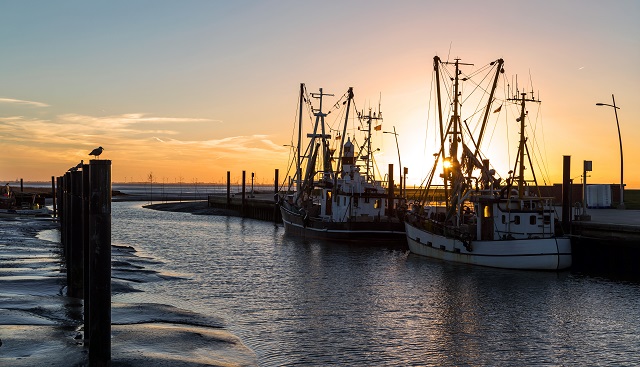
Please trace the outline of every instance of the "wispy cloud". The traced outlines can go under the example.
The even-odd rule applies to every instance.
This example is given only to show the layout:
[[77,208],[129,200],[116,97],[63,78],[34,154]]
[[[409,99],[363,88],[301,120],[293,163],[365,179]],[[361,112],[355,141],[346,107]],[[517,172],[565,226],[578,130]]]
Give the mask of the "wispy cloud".
[[22,100],[16,99],[4,98],[0,98],[0,103],[7,103],[16,104],[27,105],[37,107],[49,107],[50,105],[43,103],[39,102]]
[[[204,122],[210,122],[214,120],[199,118],[173,117],[162,117],[146,116],[146,114],[140,113],[131,113],[133,114],[128,114],[105,116],[92,116],[76,114],[68,114],[60,115],[59,118],[60,122],[75,123],[84,125],[103,126],[110,126],[111,128],[143,123],[181,123]],[[221,122],[220,120],[216,120],[216,122]]]
[[154,116],[140,113],[106,116],[93,116],[78,114],[68,114],[53,116],[47,119],[22,116],[0,116],[0,143],[10,155],[17,157],[26,162],[37,162],[47,167],[57,163],[65,165],[74,164],[83,159],[89,159],[88,153],[97,146],[105,147],[104,157],[117,163],[118,168],[127,166],[128,175],[153,169],[165,175],[171,172],[191,172],[195,175],[203,175],[217,167],[241,167],[274,166],[274,162],[282,161],[287,148],[273,142],[271,135],[243,135],[219,138],[219,131],[211,124],[219,120],[202,118]]

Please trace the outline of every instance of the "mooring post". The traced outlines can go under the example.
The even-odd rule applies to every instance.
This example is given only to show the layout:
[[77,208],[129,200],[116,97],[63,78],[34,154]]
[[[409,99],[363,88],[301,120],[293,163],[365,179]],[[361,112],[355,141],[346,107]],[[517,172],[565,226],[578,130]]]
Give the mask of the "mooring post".
[[55,198],[56,206],[54,207],[55,211],[54,213],[55,217],[59,219],[60,214],[61,196],[60,197],[61,191],[61,178],[62,177],[59,176],[55,177],[55,186],[56,184],[55,193]]
[[90,276],[91,258],[90,239],[89,226],[90,204],[90,164],[82,164],[82,210],[83,226],[82,230],[83,234],[82,244],[83,248],[83,296],[84,302],[83,306],[84,310],[84,338],[85,346],[89,345],[91,329],[90,324],[91,302],[90,304],[91,283]]
[[63,201],[64,203],[64,245],[65,263],[67,266],[67,280],[69,280],[68,275],[69,248],[70,240],[71,227],[70,206],[70,172],[66,172],[63,179],[64,189]]
[[227,192],[226,209],[230,209],[231,203],[231,195],[230,197],[231,188],[230,179],[231,181],[230,171],[227,171]]
[[562,200],[562,227],[565,234],[570,233],[571,225],[571,181],[570,169],[571,161],[571,156],[565,155],[563,158],[563,177]]
[[52,199],[53,215],[54,219],[57,215],[56,198],[56,186],[55,176],[51,176],[51,187]]
[[90,160],[90,189],[89,226],[91,261],[90,259],[90,303],[91,307],[90,316],[90,328],[89,361],[91,366],[109,366],[111,361],[111,265],[111,160]]
[[389,216],[393,215],[394,203],[394,187],[393,168],[393,164],[389,164],[388,173],[388,214]]
[[279,196],[279,169],[275,169],[274,177],[274,198],[275,202],[273,215],[273,219],[274,223],[278,224],[278,218],[277,214],[278,214],[279,199],[278,194]]
[[242,185],[241,204],[241,214],[243,218],[246,214],[245,207],[246,203],[245,203],[246,179],[246,171],[243,170],[242,173]]
[[58,177],[57,181],[58,187],[58,196],[59,210],[58,217],[60,224],[60,232],[61,240],[60,242],[61,248],[64,252],[66,239],[65,236],[65,225],[64,216],[65,212],[64,203],[64,175]]
[[20,191],[21,193],[24,192],[23,180],[21,177],[20,182]]
[[71,190],[69,195],[70,199],[71,229],[69,240],[69,252],[67,255],[67,273],[68,277],[67,290],[67,295],[71,297],[82,297],[83,289],[83,235],[82,231],[83,227],[82,204],[82,172],[78,171],[73,171],[69,173]]

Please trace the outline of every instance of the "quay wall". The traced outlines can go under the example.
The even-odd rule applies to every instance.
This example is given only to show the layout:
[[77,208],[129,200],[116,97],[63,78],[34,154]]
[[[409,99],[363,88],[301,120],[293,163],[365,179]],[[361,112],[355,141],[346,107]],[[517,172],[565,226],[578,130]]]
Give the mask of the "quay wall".
[[235,211],[243,217],[267,221],[272,221],[276,223],[282,223],[282,218],[279,208],[272,194],[258,194],[253,197],[245,197],[244,202],[242,197],[238,195],[228,197],[223,194],[221,195],[208,195],[207,203],[208,207],[231,210]]
[[595,274],[617,275],[618,276],[636,278],[640,277],[640,225],[633,225],[590,222],[572,222],[572,245],[573,271]]

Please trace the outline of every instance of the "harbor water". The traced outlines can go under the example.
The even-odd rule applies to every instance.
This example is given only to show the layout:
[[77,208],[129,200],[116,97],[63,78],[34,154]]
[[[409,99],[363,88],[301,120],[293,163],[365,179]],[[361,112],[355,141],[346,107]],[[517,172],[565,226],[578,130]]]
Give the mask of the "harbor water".
[[[502,270],[447,263],[417,256],[399,249],[349,245],[302,239],[285,235],[283,228],[272,223],[236,217],[199,215],[143,209],[141,202],[114,202],[112,208],[112,239],[115,246],[134,249],[136,256],[147,259],[145,267],[166,275],[158,280],[133,285],[143,292],[124,292],[114,295],[113,302],[153,302],[169,305],[220,321],[222,327],[237,337],[254,352],[259,366],[438,366],[605,365],[628,366],[640,365],[640,283],[587,276],[568,272],[538,272]],[[227,363],[234,363],[233,356],[227,356]]]

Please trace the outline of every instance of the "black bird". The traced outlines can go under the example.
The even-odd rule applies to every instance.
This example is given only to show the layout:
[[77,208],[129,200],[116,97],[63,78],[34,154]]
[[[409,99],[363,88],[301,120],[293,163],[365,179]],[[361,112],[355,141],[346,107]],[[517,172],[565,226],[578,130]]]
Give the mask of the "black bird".
[[93,156],[97,159],[98,157],[103,151],[104,150],[101,146],[93,150],[88,154],[92,156]]

